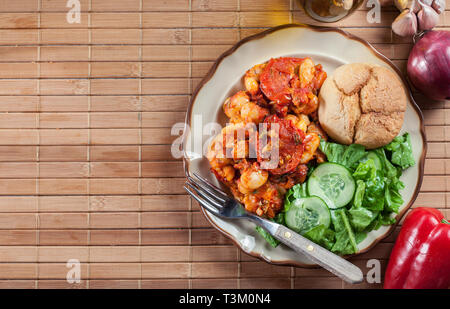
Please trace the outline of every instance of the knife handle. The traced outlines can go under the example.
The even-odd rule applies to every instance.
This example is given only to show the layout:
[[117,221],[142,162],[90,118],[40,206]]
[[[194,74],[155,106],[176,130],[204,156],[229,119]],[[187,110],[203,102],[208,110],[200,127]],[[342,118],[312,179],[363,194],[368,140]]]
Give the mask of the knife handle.
[[280,241],[291,248],[307,257],[311,260],[347,282],[352,283],[361,283],[364,277],[361,269],[343,258],[322,247],[282,225],[279,225],[273,236]]

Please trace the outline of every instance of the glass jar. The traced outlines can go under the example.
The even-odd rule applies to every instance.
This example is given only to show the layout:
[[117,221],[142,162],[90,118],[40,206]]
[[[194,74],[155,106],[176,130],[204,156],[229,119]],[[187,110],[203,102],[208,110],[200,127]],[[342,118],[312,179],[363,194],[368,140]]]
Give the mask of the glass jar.
[[349,15],[359,7],[363,2],[363,0],[298,0],[308,16],[316,20],[322,22],[335,22],[344,18]]

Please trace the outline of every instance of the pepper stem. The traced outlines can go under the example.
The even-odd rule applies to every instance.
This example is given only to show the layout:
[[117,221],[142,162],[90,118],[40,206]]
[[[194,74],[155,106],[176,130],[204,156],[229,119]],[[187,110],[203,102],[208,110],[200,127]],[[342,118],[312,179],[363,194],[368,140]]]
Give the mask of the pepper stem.
[[448,224],[450,224],[450,222],[443,218],[441,221],[441,223]]

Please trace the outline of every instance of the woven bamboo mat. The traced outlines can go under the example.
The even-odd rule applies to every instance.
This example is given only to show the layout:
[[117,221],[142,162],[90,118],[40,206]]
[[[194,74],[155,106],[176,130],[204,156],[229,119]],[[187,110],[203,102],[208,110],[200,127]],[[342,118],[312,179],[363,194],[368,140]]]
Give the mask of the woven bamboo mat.
[[[269,27],[290,22],[316,23],[306,17],[294,0],[80,0],[81,23],[67,23],[67,0],[1,0],[0,5],[0,288],[262,288],[346,288],[361,287],[376,288],[381,285],[365,283],[351,287],[324,270],[273,266],[247,256],[207,223],[197,207],[184,192],[182,163],[170,156],[171,126],[184,120],[185,110],[193,90],[218,56],[240,39]],[[429,144],[423,186],[415,206],[430,206],[444,210],[449,218],[450,162],[450,102],[430,102],[416,94],[417,101],[423,107]],[[335,24],[367,40],[404,70],[411,42],[393,35],[389,26],[397,12],[393,8],[383,9],[380,24],[369,24],[366,19],[367,8],[363,7],[348,18]],[[353,261],[367,273],[367,261],[374,258],[380,260],[383,273],[396,233]],[[69,259],[80,260],[81,282],[71,284],[66,281]],[[450,10],[441,17],[439,28],[450,28]]]

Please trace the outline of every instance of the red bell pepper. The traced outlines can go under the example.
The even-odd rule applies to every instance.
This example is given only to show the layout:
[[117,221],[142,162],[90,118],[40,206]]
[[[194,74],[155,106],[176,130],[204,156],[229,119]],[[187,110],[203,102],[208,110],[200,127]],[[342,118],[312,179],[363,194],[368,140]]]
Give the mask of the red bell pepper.
[[431,208],[420,207],[412,210],[405,219],[402,227],[391,254],[385,276],[384,288],[389,289],[447,289],[450,285],[450,224],[445,220],[443,215],[439,210]]

